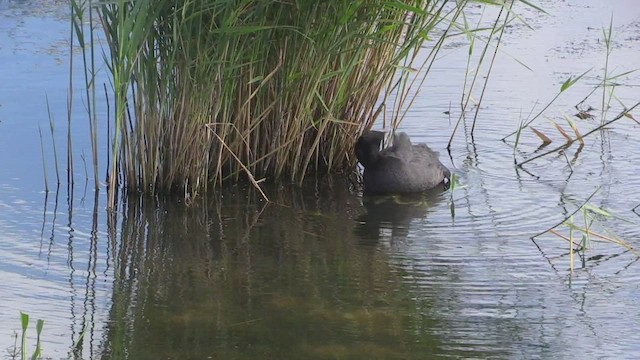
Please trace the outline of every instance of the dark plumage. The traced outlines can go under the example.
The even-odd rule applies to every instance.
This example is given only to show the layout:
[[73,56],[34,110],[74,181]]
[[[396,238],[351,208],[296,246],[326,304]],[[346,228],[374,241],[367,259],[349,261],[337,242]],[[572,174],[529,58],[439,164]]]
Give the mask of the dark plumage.
[[394,136],[394,144],[380,151],[380,146],[384,136],[384,132],[370,131],[364,133],[358,140],[355,147],[356,156],[364,168],[363,180],[366,193],[377,194],[402,193],[418,193],[441,186],[445,189],[449,188],[450,178],[450,172],[438,159],[439,154],[424,144],[412,145],[409,136],[405,133],[399,133]]

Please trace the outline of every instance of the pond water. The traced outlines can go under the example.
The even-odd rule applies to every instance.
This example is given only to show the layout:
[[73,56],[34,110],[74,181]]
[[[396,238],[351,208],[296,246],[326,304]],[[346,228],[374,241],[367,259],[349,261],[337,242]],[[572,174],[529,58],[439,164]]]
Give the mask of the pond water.
[[[35,319],[44,319],[43,352],[46,358],[163,359],[244,359],[267,358],[334,359],[513,358],[637,358],[640,354],[640,268],[637,251],[592,237],[591,248],[575,260],[575,270],[571,273],[568,243],[552,233],[530,238],[554,226],[579,208],[595,192],[588,204],[605,209],[617,217],[599,217],[592,230],[613,233],[636,249],[640,247],[640,220],[633,210],[640,202],[640,125],[626,117],[585,138],[585,144],[542,157],[519,168],[513,162],[530,158],[565,142],[550,120],[554,120],[572,133],[562,114],[571,117],[583,134],[640,101],[640,75],[633,73],[615,79],[611,107],[603,114],[601,87],[584,104],[595,108],[592,119],[577,119],[575,106],[603,79],[607,52],[602,31],[613,17],[613,38],[607,71],[610,76],[636,69],[640,66],[640,8],[634,0],[540,1],[548,16],[519,6],[515,11],[523,15],[532,29],[516,23],[506,31],[479,113],[475,133],[471,135],[472,109],[446,152],[446,146],[458,118],[468,49],[462,40],[445,46],[416,103],[401,126],[417,142],[428,142],[460,179],[461,187],[419,199],[365,198],[344,179],[311,180],[303,187],[267,187],[272,203],[265,203],[252,189],[237,187],[223,190],[188,207],[178,199],[130,199],[121,203],[116,214],[105,211],[105,192],[93,193],[91,181],[87,185],[81,155],[89,158],[90,148],[80,89],[76,89],[73,126],[76,169],[74,187],[66,186],[66,170],[60,173],[62,184],[57,193],[47,100],[55,120],[54,134],[61,169],[66,169],[66,104],[69,85],[67,2],[0,0],[0,311],[0,358],[11,358],[20,328],[19,311],[30,314],[29,351],[35,350]],[[501,142],[521,121],[551,101],[566,79],[592,70],[566,92],[532,125],[554,140],[547,148],[539,149],[541,142],[529,129],[524,131],[514,152],[514,137]],[[45,195],[39,126],[42,130],[50,193]],[[581,225],[584,220],[578,212],[574,220]]]

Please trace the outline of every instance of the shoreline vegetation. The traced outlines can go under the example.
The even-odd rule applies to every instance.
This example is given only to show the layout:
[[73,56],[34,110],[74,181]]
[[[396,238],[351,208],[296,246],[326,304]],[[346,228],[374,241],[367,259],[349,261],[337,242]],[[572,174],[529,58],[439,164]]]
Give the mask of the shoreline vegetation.
[[[351,173],[356,162],[351,150],[358,136],[382,116],[384,128],[395,128],[417,95],[445,39],[451,36],[466,36],[472,44],[479,29],[470,29],[464,14],[465,7],[478,1],[408,1],[379,0],[362,2],[340,1],[186,1],[182,2],[142,0],[133,2],[121,0],[111,2],[73,0],[71,35],[81,47],[85,73],[86,98],[91,132],[95,186],[99,190],[96,100],[96,68],[97,26],[102,28],[107,46],[102,50],[112,83],[104,89],[107,99],[113,98],[115,103],[109,109],[107,174],[108,206],[113,209],[120,186],[128,191],[147,193],[178,192],[190,198],[207,191],[208,187],[247,178],[257,189],[264,180],[300,183],[308,174]],[[485,54],[493,36],[503,29],[500,10],[493,27],[486,29]],[[501,5],[505,13],[510,12],[511,3]]]

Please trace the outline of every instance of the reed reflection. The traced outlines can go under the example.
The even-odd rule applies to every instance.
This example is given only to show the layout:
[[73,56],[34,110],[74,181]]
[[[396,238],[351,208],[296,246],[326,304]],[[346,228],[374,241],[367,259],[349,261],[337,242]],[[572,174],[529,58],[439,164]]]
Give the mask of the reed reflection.
[[143,359],[172,358],[289,358],[294,354],[302,358],[405,358],[431,351],[441,343],[430,329],[437,323],[423,312],[424,300],[419,306],[389,262],[387,253],[364,246],[355,234],[356,218],[364,213],[359,197],[352,194],[344,184],[337,186],[329,181],[302,189],[281,188],[268,190],[272,203],[265,204],[254,191],[237,189],[223,192],[190,207],[171,201],[149,199],[128,203],[120,227],[109,232],[121,234],[114,241],[116,278],[111,312],[102,357]]

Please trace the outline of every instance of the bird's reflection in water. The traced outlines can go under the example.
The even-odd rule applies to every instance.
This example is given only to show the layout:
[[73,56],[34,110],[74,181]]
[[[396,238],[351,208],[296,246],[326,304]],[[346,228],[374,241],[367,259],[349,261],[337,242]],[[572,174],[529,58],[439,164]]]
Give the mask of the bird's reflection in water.
[[356,227],[356,234],[363,244],[369,244],[373,245],[377,244],[383,234],[391,232],[391,240],[401,240],[407,238],[412,220],[425,218],[430,211],[434,206],[442,201],[445,197],[441,190],[435,190],[417,194],[391,195],[380,196],[363,195],[363,203],[366,209],[366,213],[362,215],[357,219],[359,223]]

